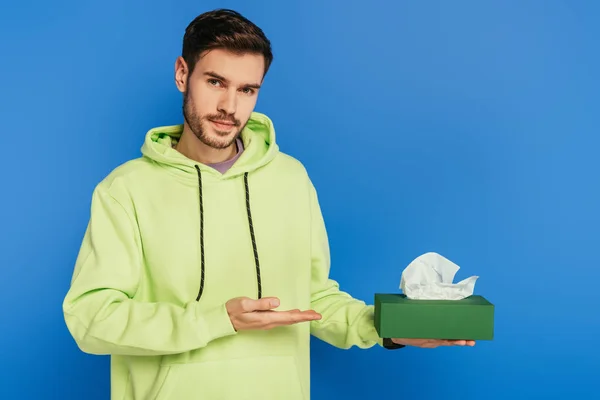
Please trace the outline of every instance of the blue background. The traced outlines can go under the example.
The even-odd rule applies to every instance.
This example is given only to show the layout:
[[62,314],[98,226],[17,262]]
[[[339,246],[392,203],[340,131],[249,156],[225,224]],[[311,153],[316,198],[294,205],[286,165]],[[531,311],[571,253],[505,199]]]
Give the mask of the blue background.
[[433,249],[461,265],[457,279],[479,274],[476,290],[496,304],[496,339],[470,348],[339,351],[315,339],[312,354],[312,399],[370,398],[441,399],[587,399],[595,396],[600,375],[599,247],[600,205],[599,72],[600,3],[595,1],[363,1],[337,8],[333,2],[153,1],[19,1],[3,2],[0,8],[0,108],[4,149],[2,158],[0,306],[1,331],[0,399],[107,399],[109,392],[108,358],[80,353],[64,326],[61,305],[88,217],[90,196],[95,185],[115,166],[138,155],[144,134],[151,126],[181,123],[181,98],[174,85],[173,68],[185,26],[199,13],[217,7],[234,7],[258,23],[272,40],[276,57],[256,109],[273,117],[282,149],[304,162],[317,185],[331,239],[333,261],[332,274],[348,292],[370,302],[374,292],[397,292],[401,271],[414,257]]

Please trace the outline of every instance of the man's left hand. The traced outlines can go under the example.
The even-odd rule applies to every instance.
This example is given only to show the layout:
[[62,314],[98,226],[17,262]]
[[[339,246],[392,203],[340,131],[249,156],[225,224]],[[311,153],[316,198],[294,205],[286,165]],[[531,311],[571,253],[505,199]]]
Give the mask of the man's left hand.
[[434,348],[442,346],[469,346],[471,347],[475,345],[475,341],[471,340],[445,340],[423,339],[405,339],[393,338],[392,341],[393,343],[407,346],[411,346],[423,348]]

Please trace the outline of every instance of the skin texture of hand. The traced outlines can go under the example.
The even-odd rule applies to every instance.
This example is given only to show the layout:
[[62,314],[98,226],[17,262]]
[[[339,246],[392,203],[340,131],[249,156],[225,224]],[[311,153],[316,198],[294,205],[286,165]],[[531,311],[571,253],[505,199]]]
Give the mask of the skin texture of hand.
[[475,341],[469,340],[445,340],[423,339],[405,339],[393,338],[392,342],[403,345],[408,346],[412,346],[422,348],[436,348],[442,346],[467,346],[471,347],[475,345]]
[[280,311],[274,311],[280,304],[279,299],[271,297],[255,300],[245,297],[240,297],[229,300],[226,304],[226,307],[233,326],[236,331],[251,330],[266,330],[276,328],[276,327],[321,319],[321,315],[313,310],[302,311],[298,310]]

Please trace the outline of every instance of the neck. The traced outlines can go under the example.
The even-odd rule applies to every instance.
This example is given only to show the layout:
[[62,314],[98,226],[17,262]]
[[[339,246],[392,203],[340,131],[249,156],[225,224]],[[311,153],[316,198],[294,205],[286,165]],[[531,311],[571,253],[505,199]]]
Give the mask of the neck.
[[237,152],[237,146],[235,140],[229,147],[222,149],[217,149],[207,145],[197,138],[195,134],[188,129],[190,128],[186,125],[179,141],[175,147],[175,149],[188,158],[206,165],[220,163],[228,160],[234,157]]

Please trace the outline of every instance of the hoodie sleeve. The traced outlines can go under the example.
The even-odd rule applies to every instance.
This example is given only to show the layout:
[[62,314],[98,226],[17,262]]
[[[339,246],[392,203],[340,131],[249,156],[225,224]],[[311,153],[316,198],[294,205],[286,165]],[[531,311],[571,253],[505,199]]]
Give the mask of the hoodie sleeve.
[[208,311],[200,311],[198,303],[194,301],[184,306],[163,302],[143,302],[135,299],[143,269],[141,244],[136,222],[129,213],[105,188],[98,186],[92,195],[91,215],[75,266],[70,287],[63,302],[64,317],[67,327],[80,349],[86,353],[102,355],[160,355],[180,353],[204,347],[214,339],[235,333],[224,304]]
[[321,320],[311,322],[311,331],[312,335],[336,347],[346,349],[355,346],[362,348],[370,348],[377,344],[383,347],[383,341],[378,335],[374,325],[374,306],[366,304],[362,301],[354,298],[347,293],[340,290],[338,282],[329,278],[330,266],[330,252],[327,232],[315,188],[311,182],[311,201],[312,235],[311,243],[312,267],[311,290],[311,308],[323,315]]

